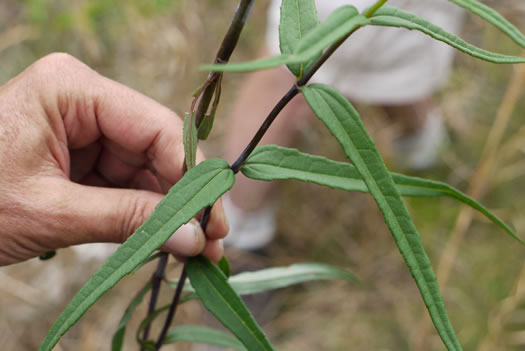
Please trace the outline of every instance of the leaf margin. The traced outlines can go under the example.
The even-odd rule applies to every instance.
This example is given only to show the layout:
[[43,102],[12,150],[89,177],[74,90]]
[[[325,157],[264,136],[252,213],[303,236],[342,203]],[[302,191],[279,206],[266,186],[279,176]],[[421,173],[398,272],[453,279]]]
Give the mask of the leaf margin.
[[[344,162],[339,162],[320,156],[303,153],[296,149],[283,147],[275,145],[264,145],[256,148],[239,170],[247,177],[251,179],[264,181],[292,179],[302,181],[306,181],[320,185],[342,190],[369,193],[364,181],[354,165]],[[525,242],[512,228],[482,204],[478,202],[459,190],[443,182],[390,172],[392,177],[402,196],[421,197],[449,197],[469,206],[486,217],[494,224],[498,226],[514,239],[524,246]],[[313,179],[305,175],[301,177],[295,171],[310,172],[296,168],[286,168],[281,176],[269,173],[271,171],[265,172],[264,168],[278,168],[282,171],[282,164],[286,162],[285,157],[304,157],[304,164],[315,164],[316,168],[324,170],[324,173],[318,173],[320,179]],[[349,184],[334,183],[330,184],[326,177],[338,177]],[[341,176],[327,173],[332,168],[337,168]],[[267,152],[275,154],[265,158],[260,156]]]
[[[222,271],[206,257],[200,255],[188,259],[186,265],[188,276],[195,291],[208,311],[209,311],[251,351],[273,351],[274,349],[242,300],[236,293],[228,283],[226,277]],[[230,317],[220,312],[221,306],[227,306],[233,313],[234,320],[237,319],[242,322],[234,321],[228,320]],[[228,298],[225,298],[224,294],[228,294]]]
[[525,58],[521,57],[501,54],[486,50],[472,45],[455,35],[446,31],[438,26],[422,18],[402,10],[388,6],[384,6],[378,10],[370,19],[370,24],[376,26],[399,27],[411,30],[417,30],[437,40],[445,43],[460,51],[482,60],[498,64],[516,64],[525,63]]
[[[153,215],[149,218],[131,235],[88,281],[79,291],[53,324],[39,348],[38,351],[51,351],[61,338],[103,294],[110,289],[126,275],[132,273],[134,268],[142,263],[148,256],[165,242],[173,232],[196,215],[201,209],[213,203],[233,185],[235,178],[227,162],[220,159],[212,159],[203,162],[191,170],[171,188],[166,197],[157,205],[154,214],[173,198],[183,198],[181,190],[191,186],[196,182],[202,182],[202,177],[209,177],[212,172],[218,171],[206,184],[210,184],[212,180],[220,179],[220,183],[226,186],[211,198],[198,210],[185,210],[184,205],[173,217],[182,212],[181,218],[173,221],[167,230],[172,232],[168,235],[150,234],[145,230],[154,220]],[[124,263],[115,263],[129,250],[131,251]],[[188,201],[201,200],[199,196],[203,197],[202,192],[198,192]],[[201,172],[205,174],[195,179],[191,178]],[[139,249],[153,242],[145,249]],[[103,288],[99,289],[105,282],[106,284]],[[111,272],[105,273],[106,268]],[[126,262],[132,262],[126,266]],[[138,249],[133,247],[138,245]],[[109,276],[104,278],[105,274]],[[102,282],[97,284],[98,280]]]
[[[449,350],[462,350],[461,346],[448,317],[436,278],[429,259],[423,247],[420,236],[412,221],[407,209],[373,141],[363,125],[357,112],[347,99],[333,88],[322,84],[313,84],[302,87],[302,92],[308,103],[317,116],[327,127],[341,145],[345,154],[353,163],[361,174],[384,217],[404,260],[412,274],[435,327],[444,343]],[[346,120],[341,121],[333,110],[335,105],[346,114]],[[330,111],[336,118],[330,119],[324,115],[325,111]],[[378,172],[380,176],[374,175],[368,166],[374,164],[374,173]],[[326,101],[327,97],[334,101],[332,106]],[[325,109],[316,105],[320,100]],[[389,203],[389,199],[394,202],[394,206]],[[346,127],[343,122],[349,123]]]

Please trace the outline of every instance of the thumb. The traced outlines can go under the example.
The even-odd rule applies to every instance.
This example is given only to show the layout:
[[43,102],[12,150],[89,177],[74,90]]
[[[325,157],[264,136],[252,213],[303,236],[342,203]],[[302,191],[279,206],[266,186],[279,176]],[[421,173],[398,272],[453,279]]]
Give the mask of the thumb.
[[[142,190],[106,188],[86,186],[67,181],[67,186],[62,186],[63,202],[61,213],[62,221],[65,225],[64,230],[57,234],[63,236],[59,240],[64,241],[62,246],[67,246],[85,243],[102,242],[108,242],[121,243],[127,240],[135,231],[153,212],[156,206],[164,196],[160,194]],[[165,251],[181,256],[193,256],[203,252],[206,242],[206,238],[198,222],[192,220],[179,228],[161,248]]]

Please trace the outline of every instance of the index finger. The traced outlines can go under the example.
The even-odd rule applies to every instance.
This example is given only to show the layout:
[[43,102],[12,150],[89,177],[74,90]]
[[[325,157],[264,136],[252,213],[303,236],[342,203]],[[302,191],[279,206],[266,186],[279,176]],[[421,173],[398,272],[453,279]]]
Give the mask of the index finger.
[[182,177],[182,166],[184,158],[184,150],[182,140],[182,131],[183,123],[176,113],[146,96],[130,88],[102,76],[71,56],[64,54],[52,54],[37,62],[34,69],[42,71],[37,77],[46,87],[41,97],[48,113],[54,111],[57,118],[62,118],[67,145],[73,149],[82,148],[93,143],[102,138],[105,146],[110,148],[112,153],[123,162],[136,167],[146,163],[165,180],[172,184]]

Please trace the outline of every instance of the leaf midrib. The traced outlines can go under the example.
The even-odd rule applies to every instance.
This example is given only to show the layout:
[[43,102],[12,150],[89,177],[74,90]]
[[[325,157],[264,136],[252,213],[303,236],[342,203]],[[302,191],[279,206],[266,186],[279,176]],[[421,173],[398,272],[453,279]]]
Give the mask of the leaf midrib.
[[[426,196],[431,197],[444,196],[455,200],[477,211],[488,219],[494,224],[499,226],[508,235],[519,242],[521,245],[525,245],[525,241],[521,238],[502,220],[482,204],[458,190],[447,184],[439,181],[431,180],[427,180],[425,185],[418,184],[419,180],[396,173],[390,173],[395,185],[403,196]],[[287,155],[282,154],[283,160],[272,164],[268,162],[248,160],[243,167],[256,166],[273,169],[307,174],[340,180],[345,183],[360,183],[354,187],[348,186],[354,191],[369,193],[369,191],[357,188],[362,184],[366,187],[366,183],[362,177],[347,177],[322,172],[322,169],[318,173],[308,170],[301,169],[283,165],[286,161]],[[304,180],[307,179],[291,174],[284,176],[278,176],[272,178],[274,179],[287,179]],[[430,191],[436,193],[422,195],[404,194],[402,190],[412,191]],[[346,189],[343,187],[315,180],[311,180],[313,183],[340,189]],[[266,153],[270,153],[274,150],[264,150],[259,152],[256,156],[262,155]],[[352,167],[355,171],[355,166],[350,164],[345,164],[345,167]],[[416,183],[407,184],[406,181],[412,181]],[[399,177],[400,182],[396,181],[395,177]],[[257,173],[257,170],[252,171]]]
[[[102,283],[93,289],[89,293],[77,307],[72,311],[59,329],[55,334],[54,339],[57,334],[62,335],[66,332],[63,332],[64,327],[70,323],[70,320],[74,320],[74,314],[83,306],[87,303],[90,306],[94,304],[94,302],[86,302],[95,292],[99,290],[104,283],[113,278],[115,274],[133,258],[137,255],[138,249],[133,254],[126,259],[118,268],[113,270],[103,281]],[[222,169],[206,183],[207,184],[203,187],[191,197],[189,201],[187,201],[185,205],[178,210],[175,215],[170,217],[170,220],[166,221],[160,228],[157,232],[163,229],[168,223],[172,219],[184,208],[211,183],[214,179],[228,169]],[[146,246],[154,237],[154,235],[144,231],[150,236],[142,246]],[[189,186],[194,182],[198,180],[198,178],[193,181],[187,184],[185,188]],[[133,233],[137,235],[137,232]],[[133,270],[131,268],[130,272]],[[125,274],[126,276],[129,272]]]
[[[411,257],[416,264],[419,275],[422,277],[425,283],[425,287],[434,305],[437,306],[435,299],[429,287],[429,282],[426,280],[419,262],[416,257],[411,245],[406,237],[407,236],[405,232],[401,227],[396,215],[392,211],[391,207],[381,191],[375,179],[371,174],[367,164],[361,157],[359,152],[356,152],[360,162],[363,163],[370,178],[373,184],[377,188],[377,192],[386,204],[383,208],[388,209],[390,217],[394,220],[396,225],[403,235],[402,238],[407,244]],[[443,322],[448,319],[443,317],[441,309],[436,309],[439,314],[443,328],[446,330],[449,341],[453,344],[453,338],[450,337],[450,332],[447,324]],[[317,94],[329,109],[334,116],[337,116],[333,109],[316,89],[313,89],[314,93]],[[353,142],[347,133],[343,134],[355,150],[358,150]],[[346,130],[345,129],[340,120],[336,117],[335,119],[342,130]],[[379,201],[375,200],[379,207],[383,207],[379,203]],[[363,174],[364,182],[369,184]],[[373,191],[369,188],[371,195]],[[389,174],[387,176],[391,178]]]
[[[296,10],[298,18],[298,21],[297,21],[299,29],[299,38],[298,43],[303,37],[302,33],[301,18],[299,8],[299,0],[296,0]],[[302,75],[304,68],[304,64],[300,63],[302,64],[299,64],[299,76],[303,76]],[[295,51],[295,46],[294,49]]]
[[233,307],[228,301],[229,300],[225,299],[221,293],[212,282],[206,274],[204,269],[202,269],[202,263],[196,260],[196,264],[200,267],[200,272],[199,272],[206,280],[212,288],[225,304],[227,305],[237,318],[245,327],[250,333],[252,336],[259,344],[263,349],[263,350],[267,350],[266,346],[262,343],[252,329],[248,326],[237,312]]

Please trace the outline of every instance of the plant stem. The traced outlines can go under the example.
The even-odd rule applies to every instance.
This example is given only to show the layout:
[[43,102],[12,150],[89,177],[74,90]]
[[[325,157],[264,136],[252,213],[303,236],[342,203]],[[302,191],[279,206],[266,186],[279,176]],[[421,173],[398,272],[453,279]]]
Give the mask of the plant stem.
[[168,331],[171,324],[175,315],[177,308],[183,289],[187,274],[186,264],[184,264],[178,283],[177,287],[166,318],[165,322],[156,344],[154,348],[159,351],[163,344]]
[[249,156],[260,141],[270,126],[277,116],[281,111],[299,92],[298,86],[294,84],[275,106],[265,120],[255,135],[241,154],[236,161],[232,164],[231,168],[234,173],[238,173],[239,170],[242,165]]
[[[161,332],[157,341],[155,349],[159,351],[163,344],[168,331],[171,324],[175,315],[181,296],[187,275],[186,263],[185,263],[179,279],[175,293],[172,301]],[[200,222],[201,228],[205,231],[207,225],[210,217],[212,207],[210,206],[205,209],[205,210],[201,218]]]
[[227,62],[231,56],[238,42],[239,38],[255,0],[241,0],[234,15],[234,17],[226,35],[218,51],[217,56],[216,62],[221,63]]
[[[164,273],[169,257],[167,253],[164,253],[160,258],[156,270],[152,276],[151,280],[152,282],[152,288],[151,295],[149,303],[147,316],[151,315],[154,312],[158,298],[159,293],[162,280],[164,277]],[[147,340],[149,336],[150,326],[152,325],[147,325],[143,332],[143,340]],[[141,347],[141,351],[145,351],[143,347]]]
[[[238,6],[231,24],[226,35],[225,36],[217,53],[215,60],[216,63],[224,63],[228,62],[235,48],[250,11],[255,1],[256,0],[241,0]],[[208,109],[215,91],[217,83],[220,79],[214,79],[206,88],[202,96],[197,110],[195,119],[197,128],[199,127]],[[214,73],[210,73],[208,78],[211,78]],[[219,78],[223,73],[219,73],[217,78]]]
[[364,14],[365,17],[369,18],[380,8],[389,0],[378,0],[374,5],[367,9],[365,13]]
[[[358,27],[346,36],[327,48],[321,56],[296,83],[288,91],[274,107],[266,118],[257,132],[237,159],[231,166],[232,171],[236,174],[242,165],[250,155],[258,144],[282,109],[300,92],[300,88],[308,83],[311,78],[333,53],[339,48],[342,43],[360,27]],[[384,0],[383,3],[387,1],[388,0]]]
[[[237,44],[241,33],[255,0],[240,0],[231,24],[222,42],[215,59],[216,63],[228,62]],[[221,91],[217,86],[221,81],[221,73],[217,74],[212,72],[208,76],[208,81],[200,98],[195,117],[195,124],[198,129],[209,107],[215,92]],[[159,350],[163,343],[165,336],[174,317],[180,296],[179,287],[184,285],[186,278],[186,265],[184,265],[182,274],[171,306],[160,336],[157,342],[156,350]],[[207,224],[212,207],[208,207],[203,214],[201,221],[201,225],[204,231]],[[153,301],[153,291],[150,300],[150,308],[148,311],[148,317],[154,310],[157,297]],[[157,269],[163,277],[166,265],[162,267],[160,261]],[[217,108],[218,101],[215,102],[213,108]],[[186,170],[185,166],[186,160],[183,161],[183,169]],[[146,330],[149,330],[149,325]]]
[[[287,104],[300,92],[300,88],[308,83],[311,78],[326,61],[337,49],[355,30],[340,40],[329,47],[323,54],[297,82],[288,91],[273,108],[257,132],[238,158],[232,165],[231,168],[234,173],[238,173],[241,166],[253,151],[278,115]],[[249,13],[255,0],[241,0],[239,4],[233,20],[217,54],[215,61],[217,63],[226,63],[229,59],[237,43]],[[220,84],[222,73],[215,73],[211,72],[208,77],[208,83],[204,85],[204,92],[200,92],[200,101],[196,112],[195,121],[196,127],[199,127],[208,109],[214,95],[218,91],[217,84]],[[156,344],[156,351],[161,348],[168,330],[172,322],[175,315],[187,274],[185,263],[169,311],[160,335]],[[388,0],[379,0],[372,7],[368,9],[364,15],[370,18],[379,8],[385,4]],[[201,227],[205,230],[211,210],[209,206],[205,211],[201,219]],[[144,333],[149,330],[149,325]]]

